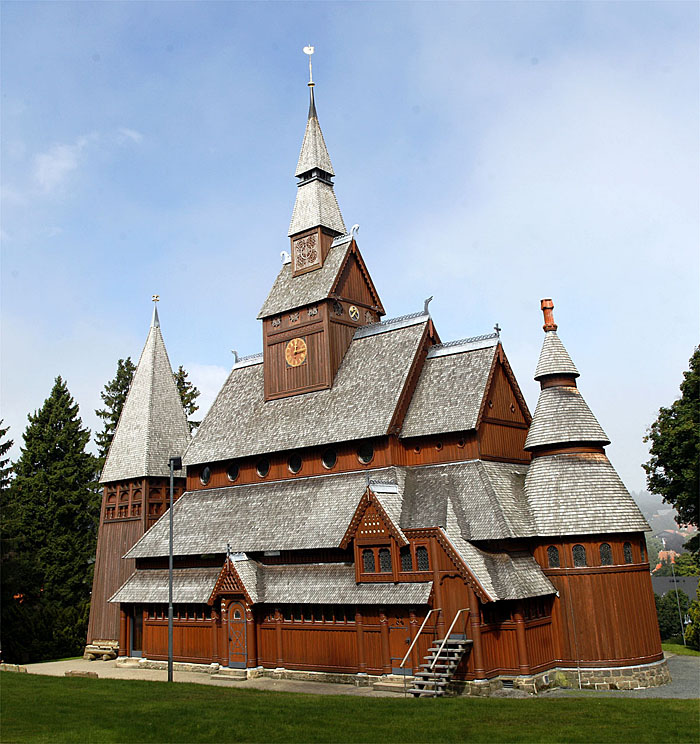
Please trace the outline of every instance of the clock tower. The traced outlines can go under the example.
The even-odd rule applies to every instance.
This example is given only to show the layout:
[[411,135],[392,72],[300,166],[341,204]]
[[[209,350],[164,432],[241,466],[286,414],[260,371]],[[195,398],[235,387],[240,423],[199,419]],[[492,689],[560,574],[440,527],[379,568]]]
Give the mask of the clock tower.
[[271,400],[332,387],[333,380],[356,329],[360,326],[380,321],[384,309],[358,249],[353,233],[348,235],[333,188],[334,172],[318,119],[314,96],[314,83],[310,81],[310,100],[307,124],[295,175],[299,182],[288,235],[291,242],[291,255],[284,254],[285,262],[258,317],[263,321],[265,398]]

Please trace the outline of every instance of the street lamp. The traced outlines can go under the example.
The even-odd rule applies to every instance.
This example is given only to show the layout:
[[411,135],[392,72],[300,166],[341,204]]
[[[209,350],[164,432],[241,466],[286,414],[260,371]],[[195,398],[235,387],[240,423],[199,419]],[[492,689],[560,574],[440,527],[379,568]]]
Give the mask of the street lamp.
[[[673,555],[669,555],[670,560],[673,580],[674,584],[677,603],[679,618],[679,622],[684,646],[686,646],[685,626],[683,620],[680,605],[680,601],[678,591],[677,580],[675,574]],[[666,548],[666,543],[665,538],[662,537],[662,543],[665,550]]]
[[180,457],[171,457],[169,460],[170,478],[169,501],[169,569],[168,592],[168,682],[173,682],[173,515],[174,493],[174,470],[182,470],[182,461]]

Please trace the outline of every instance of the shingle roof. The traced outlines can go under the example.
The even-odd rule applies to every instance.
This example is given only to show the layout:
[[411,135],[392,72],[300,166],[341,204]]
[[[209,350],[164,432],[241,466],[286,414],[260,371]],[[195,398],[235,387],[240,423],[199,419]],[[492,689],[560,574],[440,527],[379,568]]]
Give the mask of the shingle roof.
[[431,348],[426,359],[399,435],[403,438],[474,429],[476,424],[498,341],[494,336],[480,348],[463,350],[459,347],[446,347],[441,345],[438,349]]
[[[174,504],[174,551],[176,555],[224,553],[228,542],[234,552],[252,552],[268,550],[288,550],[337,547],[342,539],[359,501],[367,486],[366,473],[355,472],[187,492]],[[125,555],[130,558],[164,556],[168,554],[169,521],[166,513]],[[383,481],[397,481],[395,468],[372,470],[373,477]]]
[[169,476],[169,457],[182,455],[190,440],[189,428],[176,385],[159,325],[157,313],[154,313],[154,322],[150,330],[129,390],[101,476],[100,483],[147,476]]
[[258,320],[267,317],[320,301],[329,297],[350,247],[350,243],[346,242],[331,247],[321,268],[293,277],[291,263],[283,265],[258,315]]
[[411,325],[393,330],[388,325],[383,332],[352,340],[330,389],[264,402],[263,364],[234,368],[185,453],[183,461],[188,465],[285,450],[293,443],[298,448],[383,435],[387,433],[427,323],[425,315]]
[[289,228],[288,235],[291,236],[313,227],[324,226],[340,233],[345,233],[345,226],[333,188],[332,184],[316,178],[299,184]]
[[551,330],[546,332],[543,344],[535,373],[534,379],[538,380],[545,376],[556,374],[571,375],[575,377],[579,376],[579,372],[573,363],[567,351],[555,331]]
[[572,442],[594,442],[606,446],[610,441],[576,387],[557,386],[543,389],[540,393],[537,405],[525,443],[525,450],[541,446]]
[[295,175],[298,177],[316,168],[320,169],[334,176],[332,165],[318,119],[312,87],[311,91],[309,113],[306,128]]
[[[408,468],[400,525],[403,529],[442,526],[456,530],[464,539],[475,540],[506,539],[534,534],[534,526],[523,491],[523,485],[528,466],[473,460],[467,462]],[[453,516],[455,524],[448,524]]]
[[604,454],[590,453],[571,454],[547,455],[534,458],[529,467],[525,483],[525,492],[535,524],[536,534],[540,536],[640,531],[650,528],[616,472]]
[[529,553],[487,552],[476,547],[469,542],[454,534],[447,534],[448,539],[472,573],[493,601],[515,599],[553,594],[556,590],[534,559]]
[[[169,602],[168,593],[168,569],[137,569],[108,601],[114,603],[121,602],[130,603],[134,602],[165,603]],[[220,568],[200,568],[174,569],[173,574],[173,601],[179,603],[207,603],[220,572]]]
[[[345,563],[327,563],[323,564],[279,565],[258,565],[256,571],[257,582],[254,590],[257,595],[257,601],[267,603],[354,604],[425,604],[432,588],[432,582],[418,583],[385,583],[356,584],[354,564]],[[242,562],[235,562],[237,571]],[[250,577],[253,571],[245,569]]]

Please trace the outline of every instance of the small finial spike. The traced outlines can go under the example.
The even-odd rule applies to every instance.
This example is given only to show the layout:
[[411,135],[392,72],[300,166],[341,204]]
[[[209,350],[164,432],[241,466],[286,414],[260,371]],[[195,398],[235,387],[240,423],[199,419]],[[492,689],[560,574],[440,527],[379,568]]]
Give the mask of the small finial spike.
[[303,48],[304,53],[308,55],[309,61],[309,81],[308,85],[313,88],[314,84],[312,77],[312,62],[311,58],[315,50],[313,46],[308,45]]
[[152,300],[154,304],[153,311],[151,327],[160,327],[159,319],[157,309],[157,304],[160,298],[157,294],[152,295]]
[[554,321],[553,314],[554,304],[551,298],[541,299],[541,306],[544,316],[544,323],[543,328],[545,332],[550,331],[556,331],[558,327]]
[[502,329],[498,323],[496,323],[494,327],[494,331],[496,332],[498,338],[500,339],[500,333]]

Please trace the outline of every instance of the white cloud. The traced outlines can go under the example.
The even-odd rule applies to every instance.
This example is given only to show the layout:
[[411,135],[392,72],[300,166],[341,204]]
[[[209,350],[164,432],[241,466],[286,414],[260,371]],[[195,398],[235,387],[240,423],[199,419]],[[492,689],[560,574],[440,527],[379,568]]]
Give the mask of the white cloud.
[[143,138],[143,134],[135,130],[125,127],[121,127],[118,131],[118,137],[117,137],[119,144],[124,144],[131,142],[138,144],[142,142]]
[[73,144],[56,144],[44,153],[37,154],[34,159],[34,178],[36,183],[43,192],[47,193],[55,191],[64,183],[70,174],[78,168],[82,153],[88,144],[95,136],[82,136]]

